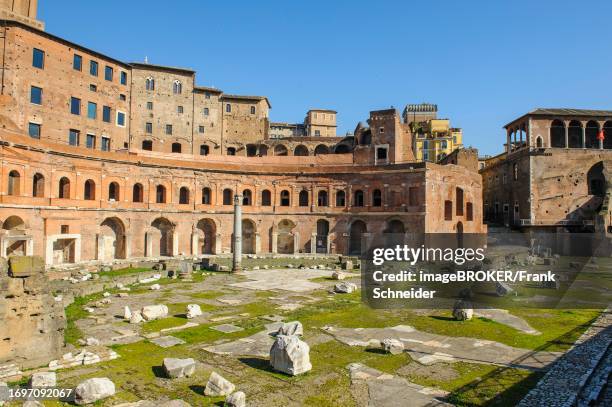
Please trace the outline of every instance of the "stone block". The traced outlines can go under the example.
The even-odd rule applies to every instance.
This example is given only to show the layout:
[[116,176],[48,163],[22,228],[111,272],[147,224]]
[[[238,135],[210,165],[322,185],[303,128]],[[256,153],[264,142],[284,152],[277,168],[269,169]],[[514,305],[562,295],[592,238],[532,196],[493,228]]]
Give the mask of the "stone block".
[[205,396],[226,396],[230,394],[235,390],[235,386],[225,378],[215,372],[212,372],[206,385],[204,392]]
[[93,403],[97,401],[111,396],[115,394],[115,385],[109,378],[92,378],[87,380],[86,380],[78,385],[75,390],[75,404],[82,405]]
[[270,350],[270,362],[273,369],[293,376],[304,373],[312,369],[309,357],[309,347],[306,343],[302,341],[296,336],[292,336],[278,335]]
[[302,336],[303,334],[303,328],[302,324],[298,321],[290,321],[292,322],[283,323],[279,329],[277,333],[277,335],[293,335]]
[[30,388],[39,387],[55,387],[57,384],[57,378],[55,372],[39,372],[33,374],[30,378],[28,384]]
[[43,258],[39,256],[11,256],[9,259],[9,276],[16,278],[29,277],[38,274],[44,274],[45,266]]
[[225,405],[228,407],[245,407],[246,405],[246,396],[244,392],[240,391],[233,393],[227,397],[225,401]]
[[189,377],[195,372],[196,364],[195,360],[192,358],[183,359],[173,358],[164,358],[163,363],[163,368],[165,373],[167,377],[172,378]]

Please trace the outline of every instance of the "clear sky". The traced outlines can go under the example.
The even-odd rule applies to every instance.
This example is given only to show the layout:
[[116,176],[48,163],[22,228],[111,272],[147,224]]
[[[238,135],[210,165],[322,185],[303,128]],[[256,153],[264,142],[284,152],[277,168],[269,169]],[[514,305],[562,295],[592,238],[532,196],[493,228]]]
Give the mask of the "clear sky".
[[522,0],[466,0],[342,1],[338,0],[280,1],[111,0],[99,1],[67,0],[39,0],[39,18],[46,22],[46,31],[125,61],[143,61],[146,55],[150,63],[186,67],[197,70],[197,84],[217,87],[228,93],[269,96],[272,106],[270,117],[273,121],[301,121],[309,108],[328,108],[338,110],[339,135],[353,130],[358,122],[366,120],[370,111],[394,106],[401,111],[406,103],[438,103],[440,117],[451,118],[451,126],[464,128],[464,144],[479,147],[481,154],[494,154],[501,151],[505,137],[502,125],[536,107],[560,107],[612,109],[612,1]]

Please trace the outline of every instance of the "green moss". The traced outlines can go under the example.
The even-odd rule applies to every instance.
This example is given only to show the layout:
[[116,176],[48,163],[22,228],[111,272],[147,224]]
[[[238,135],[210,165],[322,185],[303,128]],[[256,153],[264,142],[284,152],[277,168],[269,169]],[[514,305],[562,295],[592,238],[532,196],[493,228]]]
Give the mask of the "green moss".
[[161,331],[163,329],[172,328],[176,327],[181,326],[187,323],[187,318],[171,316],[166,318],[146,322],[141,325],[141,329],[143,333],[148,333]]
[[103,297],[101,292],[83,297],[76,297],[73,303],[65,308],[65,312],[67,324],[64,337],[64,341],[69,344],[77,345],[78,340],[83,338],[83,334],[76,324],[76,320],[87,318],[90,314],[83,309],[89,302],[101,299]]
[[113,278],[126,275],[144,272],[151,271],[151,269],[149,268],[138,268],[128,267],[126,268],[108,271],[99,272],[100,277],[104,277]]

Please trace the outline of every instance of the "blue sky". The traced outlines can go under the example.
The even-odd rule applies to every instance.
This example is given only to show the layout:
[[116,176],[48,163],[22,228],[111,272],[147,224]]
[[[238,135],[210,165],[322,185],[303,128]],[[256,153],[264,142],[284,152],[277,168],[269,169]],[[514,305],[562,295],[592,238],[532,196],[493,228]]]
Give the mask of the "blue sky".
[[451,125],[464,128],[464,143],[479,148],[482,154],[494,154],[501,151],[504,138],[503,125],[535,107],[562,107],[612,109],[612,1],[521,0],[503,1],[358,1],[198,1],[116,0],[94,1],[70,0],[39,0],[39,18],[46,22],[46,31],[125,61],[143,61],[146,55],[150,63],[187,67],[197,70],[197,84],[218,87],[226,92],[268,96],[273,106],[270,115],[272,121],[301,121],[309,107],[337,109],[340,134],[353,130],[358,121],[367,119],[369,111],[393,106],[401,110],[406,103],[438,103],[440,116],[451,118]]

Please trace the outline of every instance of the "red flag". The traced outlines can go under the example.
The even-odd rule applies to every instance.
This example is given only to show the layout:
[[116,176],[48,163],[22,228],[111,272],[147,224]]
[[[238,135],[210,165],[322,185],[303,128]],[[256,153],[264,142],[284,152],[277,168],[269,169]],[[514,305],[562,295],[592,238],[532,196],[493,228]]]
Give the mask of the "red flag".
[[598,134],[597,139],[603,141],[605,138],[604,132],[602,128]]

